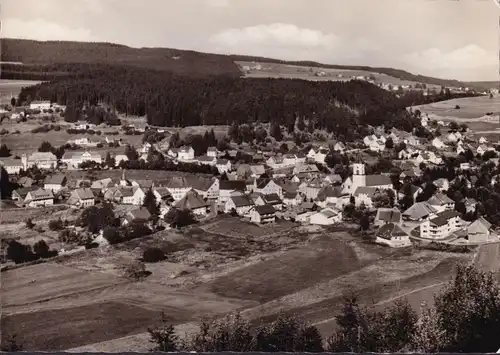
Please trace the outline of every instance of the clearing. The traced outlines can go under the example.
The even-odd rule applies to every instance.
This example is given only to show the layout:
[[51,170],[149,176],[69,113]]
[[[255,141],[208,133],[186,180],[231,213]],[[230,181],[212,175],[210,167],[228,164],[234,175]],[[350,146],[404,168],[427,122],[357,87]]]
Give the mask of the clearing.
[[5,104],[9,104],[12,97],[17,97],[23,87],[31,86],[40,83],[39,81],[17,80],[12,80],[0,79],[0,104],[4,105]]
[[[498,116],[500,113],[500,96],[496,95],[491,99],[487,96],[453,99],[424,105],[414,106],[413,109],[418,109],[423,113],[431,114],[444,118],[456,120],[459,122],[473,122],[489,113],[493,113],[492,116],[497,116],[497,120],[492,123],[498,123]],[[459,109],[455,109],[456,105],[460,107]]]

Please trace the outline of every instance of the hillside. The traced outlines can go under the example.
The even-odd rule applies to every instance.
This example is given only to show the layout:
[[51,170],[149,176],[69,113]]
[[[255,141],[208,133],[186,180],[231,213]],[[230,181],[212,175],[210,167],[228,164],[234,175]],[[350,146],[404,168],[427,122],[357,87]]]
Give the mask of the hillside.
[[[25,76],[20,78],[19,72],[29,73],[38,71],[36,65],[41,65],[67,63],[85,63],[89,64],[102,63],[128,65],[165,71],[192,76],[220,75],[241,76],[241,71],[234,61],[253,61],[335,69],[365,71],[388,75],[401,80],[412,81],[441,86],[475,86],[476,83],[464,83],[456,80],[449,80],[413,74],[399,69],[363,66],[333,65],[307,61],[285,61],[271,58],[236,55],[225,55],[204,53],[193,51],[164,48],[134,48],[119,44],[58,41],[40,41],[13,39],[1,39],[1,46],[2,50],[1,57],[2,62],[22,62],[24,66],[9,64],[2,65],[1,77],[7,79],[31,79]],[[477,83],[477,87],[490,87],[490,83]],[[40,76],[34,79],[39,80]]]

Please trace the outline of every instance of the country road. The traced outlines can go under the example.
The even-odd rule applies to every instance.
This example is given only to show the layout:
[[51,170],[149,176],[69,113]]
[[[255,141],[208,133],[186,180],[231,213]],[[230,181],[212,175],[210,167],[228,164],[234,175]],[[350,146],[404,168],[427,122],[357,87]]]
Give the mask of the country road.
[[480,246],[475,259],[474,263],[479,269],[483,271],[487,271],[495,273],[500,271],[500,242],[495,242],[497,243],[484,244]]

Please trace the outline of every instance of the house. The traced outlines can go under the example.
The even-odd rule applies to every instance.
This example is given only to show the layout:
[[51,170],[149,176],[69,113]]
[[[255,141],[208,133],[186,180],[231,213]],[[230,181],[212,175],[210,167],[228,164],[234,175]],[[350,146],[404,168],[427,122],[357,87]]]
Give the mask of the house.
[[210,157],[215,157],[216,159],[218,155],[218,151],[216,147],[208,147],[206,155]]
[[125,162],[129,161],[127,155],[123,154],[117,154],[114,156],[115,162],[115,167],[118,167],[122,161]]
[[170,150],[167,151],[167,155],[171,157],[172,158],[177,158],[179,150],[178,148],[172,148],[174,147],[168,149]]
[[31,167],[36,166],[40,169],[52,169],[56,167],[58,159],[53,153],[49,152],[35,152],[28,156],[25,154],[22,155],[21,160],[23,165],[23,169],[26,170]]
[[316,213],[317,212],[304,210],[297,213],[296,214],[294,218],[295,221],[301,223],[310,223],[310,217]]
[[194,160],[194,151],[192,147],[190,146],[184,146],[180,148],[179,149],[177,153],[177,159],[180,161],[190,161]]
[[116,186],[116,182],[113,179],[109,178],[105,178],[99,180],[93,181],[90,187],[92,189],[94,189],[105,190],[111,187]]
[[195,190],[189,190],[182,199],[174,203],[173,207],[174,207],[180,210],[187,210],[191,211],[194,215],[201,216],[207,216],[207,208],[211,205],[205,201]]
[[78,169],[82,163],[92,161],[99,164],[103,163],[103,158],[99,152],[77,151],[69,151],[65,152],[61,160],[63,163],[67,164],[68,168],[74,169]]
[[195,190],[202,198],[212,200],[217,200],[219,196],[220,186],[219,179],[215,178],[216,177],[211,178],[207,178],[197,177],[193,176],[193,178],[189,179],[190,184],[193,190]]
[[294,192],[285,191],[283,194],[283,204],[287,206],[296,206],[300,205],[301,202],[303,202],[303,197],[298,191]]
[[275,193],[271,193],[273,194],[259,194],[259,195],[255,200],[255,205],[270,205],[274,207],[276,211],[281,211],[283,208],[283,202],[279,196]]
[[316,203],[318,206],[325,207],[328,205],[334,205],[338,208],[341,209],[349,203],[349,194],[343,193],[341,187],[334,187],[330,185],[322,187],[318,193],[316,200]]
[[361,186],[356,189],[356,190],[353,195],[355,199],[355,206],[359,206],[363,205],[368,208],[373,208],[373,200],[376,195],[380,194],[381,190],[380,189],[376,187],[371,187]]
[[63,187],[67,184],[67,179],[65,175],[59,174],[57,175],[48,176],[45,178],[44,185],[44,189],[52,191],[54,193],[61,191]]
[[433,146],[438,149],[442,149],[446,146],[439,137],[437,137],[433,139],[431,143],[432,145]]
[[95,198],[94,193],[93,193],[91,188],[78,188],[80,189],[73,190],[70,195],[67,202],[71,205],[79,207],[87,207],[95,205]]
[[196,159],[200,165],[206,165],[215,166],[217,162],[217,158],[213,156],[200,156],[196,158]]
[[180,176],[176,176],[167,180],[164,185],[168,190],[175,201],[179,201],[184,197],[186,193],[192,189],[191,183],[184,177]]
[[253,200],[247,195],[242,195],[238,196],[231,196],[224,205],[224,209],[225,213],[230,213],[234,209],[239,216],[244,216],[248,214],[253,206],[255,205]]
[[219,191],[218,204],[224,205],[234,192],[239,191],[243,195],[246,190],[246,182],[242,180],[235,180],[231,181],[227,180],[221,180],[219,183]]
[[483,145],[484,144],[488,143],[488,140],[483,136],[481,137],[480,137],[479,141],[478,139],[479,144]]
[[296,165],[293,169],[293,174],[296,175],[301,176],[318,174],[320,172],[319,171],[318,167],[314,164],[298,164],[300,165]]
[[2,165],[9,175],[16,175],[20,173],[20,170],[24,168],[22,161],[19,159],[3,158],[1,159],[0,160],[0,165],[1,167]]
[[276,194],[281,198],[283,197],[283,190],[281,186],[271,179],[260,179],[260,178],[256,180],[255,185],[254,191],[261,193],[265,195]]
[[316,162],[321,164],[325,164],[325,159],[328,153],[329,153],[328,149],[324,147],[321,147],[317,149],[311,148],[308,153],[306,157]]
[[23,203],[25,206],[32,207],[37,207],[44,206],[53,205],[54,201],[54,197],[51,191],[47,191],[43,189],[39,188],[38,189],[31,191],[27,193]]
[[449,142],[456,142],[462,138],[462,135],[458,132],[452,132],[448,134],[447,137],[446,137]]
[[365,137],[364,136],[363,143],[372,151],[380,152],[385,150],[385,146],[386,140],[383,136],[379,137],[377,137],[377,136],[373,134]]
[[74,140],[68,140],[67,143],[70,144],[74,144],[78,146],[92,147],[96,147],[99,143],[100,142],[94,142],[90,140],[90,139],[86,137],[81,137],[83,138],[78,138]]
[[414,221],[423,221],[434,216],[437,212],[437,210],[426,202],[417,202],[411,206],[402,214],[403,220]]
[[[137,187],[121,187],[117,192],[115,195],[115,201],[124,204],[130,205],[134,205],[134,189],[137,189]],[[107,193],[106,192],[105,195],[105,199],[107,195]]]
[[397,209],[393,208],[379,208],[375,217],[374,224],[376,226],[380,226],[391,223],[394,224],[400,224],[402,220],[402,216],[401,212]]
[[97,127],[95,124],[92,124],[86,121],[78,121],[74,123],[73,124],[73,128],[79,130],[84,130],[93,129]]
[[276,215],[276,211],[273,206],[269,205],[262,205],[258,206],[255,206],[250,209],[249,213],[251,222],[256,223],[262,224],[267,223],[271,223],[275,222]]
[[448,190],[450,185],[448,180],[444,178],[441,178],[434,181],[433,182],[433,183],[437,188],[438,189],[443,192]]
[[365,165],[362,163],[356,163],[352,165],[353,171],[353,175],[345,180],[342,186],[342,192],[348,194],[353,195],[358,187],[376,187],[380,189],[392,189],[393,185],[390,176],[386,175],[365,175]]
[[441,193],[437,193],[434,195],[426,201],[429,205],[433,207],[438,213],[447,210],[452,210],[454,207],[454,201],[452,200],[447,196]]
[[346,149],[345,145],[341,142],[337,142],[337,144],[336,142],[333,148],[333,150],[342,154],[344,153]]
[[477,201],[475,199],[471,198],[467,198],[463,201],[466,209],[466,213],[470,213],[475,211],[477,205]]
[[458,230],[463,227],[463,222],[460,217],[459,213],[453,210],[447,210],[437,213],[434,217],[423,222],[420,226],[420,237],[427,239],[444,239],[454,232]]
[[38,190],[40,188],[37,186],[30,186],[32,185],[20,188],[17,189],[12,192],[12,200],[19,202],[23,202],[29,192]]
[[147,208],[143,207],[141,207],[130,211],[126,214],[122,223],[123,225],[127,225],[133,222],[145,223],[148,222],[151,217],[151,215]]
[[217,169],[220,174],[227,173],[227,172],[231,171],[232,165],[230,160],[226,159],[217,159],[215,165]]
[[169,191],[166,187],[154,187],[152,190],[156,200],[156,203],[161,205],[164,206],[169,204],[174,201]]
[[479,145],[476,151],[478,153],[476,154],[482,155],[488,151],[492,151],[496,150],[492,147],[487,146],[483,144],[481,145]]
[[132,203],[133,205],[142,206],[144,202],[144,199],[146,194],[145,189],[137,186],[135,186],[132,188],[133,192],[132,199]]
[[324,178],[324,182],[329,184],[336,185],[342,184],[342,177],[338,174],[330,174],[332,175],[328,175]]
[[381,226],[376,233],[376,243],[387,245],[394,248],[404,247],[411,246],[411,242],[408,234],[402,230],[400,226],[396,224],[392,223],[388,223]]
[[47,110],[51,109],[52,106],[50,101],[32,101],[30,104],[30,109],[33,110],[41,110],[39,111]]
[[334,208],[327,207],[316,213],[310,215],[309,220],[309,224],[320,225],[331,225],[342,221],[342,214],[341,210]]
[[442,163],[442,158],[437,156],[434,152],[430,151],[426,151],[424,152],[419,152],[413,159],[417,164],[424,163],[430,163],[435,164],[437,165]]
[[26,176],[22,176],[24,177],[19,178],[17,182],[18,185],[25,187],[29,187],[33,185],[34,181],[32,178]]
[[467,226],[467,234],[469,242],[474,243],[483,243],[489,241],[493,239],[492,227],[491,223],[482,217],[479,217],[478,219]]
[[146,189],[150,189],[154,187],[154,182],[153,180],[145,179],[139,179],[131,181],[131,186],[141,187],[142,188],[148,190]]
[[310,181],[305,181],[299,185],[299,192],[300,192],[304,195],[307,200],[313,200],[317,199],[318,195],[321,190],[323,186],[322,181],[319,179],[314,179]]
[[146,142],[136,151],[140,154],[146,154],[151,150],[152,146],[152,144],[148,142]]

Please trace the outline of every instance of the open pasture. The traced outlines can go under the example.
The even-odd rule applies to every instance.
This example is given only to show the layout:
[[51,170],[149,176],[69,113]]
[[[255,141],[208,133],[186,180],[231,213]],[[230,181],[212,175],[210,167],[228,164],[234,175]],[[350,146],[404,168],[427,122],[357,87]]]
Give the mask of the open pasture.
[[40,83],[39,81],[17,80],[12,80],[0,79],[0,105],[6,104],[10,104],[11,97],[17,97],[23,87],[31,86]]
[[[434,115],[444,118],[453,119],[458,121],[462,121],[468,123],[469,119],[473,121],[486,115],[486,113],[493,113],[492,117],[500,115],[500,96],[496,95],[491,99],[487,96],[474,97],[468,98],[462,98],[443,101],[430,104],[414,106],[413,109],[419,109],[422,113],[426,113],[430,115]],[[456,108],[457,104],[460,108]]]
[[[262,62],[258,63],[239,61],[235,61],[238,66],[244,73],[244,77],[249,78],[291,78],[316,81],[344,81],[352,79],[352,77],[363,76],[367,77],[371,76],[375,78],[375,83],[380,83],[389,85],[414,85],[418,82],[403,80],[388,75],[375,72],[360,70],[338,69],[319,67],[300,66],[276,63],[270,63]],[[254,67],[261,64],[261,70],[251,69],[247,71],[243,71],[243,67]],[[322,72],[326,75],[320,76],[315,74]],[[435,87],[432,85],[426,85],[430,88]]]

